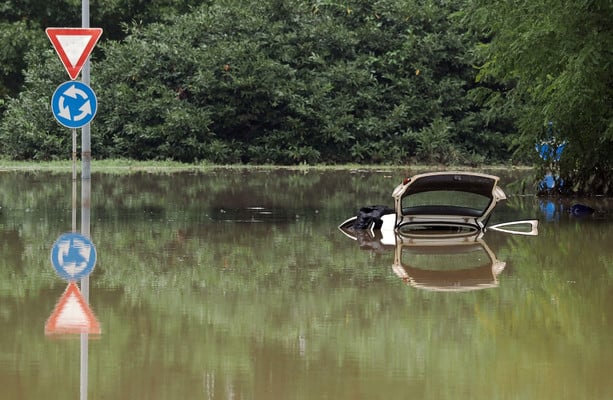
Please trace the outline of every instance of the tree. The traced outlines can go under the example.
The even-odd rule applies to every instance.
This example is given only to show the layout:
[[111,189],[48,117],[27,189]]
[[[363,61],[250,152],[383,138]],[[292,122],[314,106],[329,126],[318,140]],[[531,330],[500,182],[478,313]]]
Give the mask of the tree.
[[[81,27],[81,1],[59,0],[26,0],[24,1],[0,1],[1,14],[0,19],[0,98],[7,96],[16,97],[24,82],[23,70],[27,67],[25,60],[26,51],[31,50],[41,51],[41,45],[49,45],[43,31],[48,27]],[[90,3],[90,25],[104,28],[104,39],[122,40],[126,34],[122,28],[125,23],[136,21],[145,24],[165,19],[173,15],[189,12],[191,8],[202,4],[206,0],[156,0],[152,1],[132,0],[120,1],[103,0]]]
[[613,30],[611,23],[613,16],[613,2],[606,0],[520,0],[497,2],[474,0],[466,11],[467,18],[483,38],[477,49],[481,62],[478,79],[491,85],[488,100],[491,107],[505,107],[516,121],[519,130],[518,151],[537,155],[534,149],[536,143],[546,138],[547,126],[553,126],[557,141],[568,142],[560,161],[560,175],[568,190],[573,192],[610,194],[613,190],[612,180],[613,146]]
[[[259,2],[220,0],[191,9],[190,13],[171,13],[159,22],[135,23],[126,26],[122,40],[102,39],[92,57],[92,86],[100,102],[92,132],[92,151],[99,157],[126,157],[138,159],[173,159],[188,162],[297,164],[362,162],[367,163],[430,162],[448,164],[499,162],[506,159],[508,139],[466,92],[475,86],[474,73],[468,54],[476,41],[455,16],[467,0],[353,0],[349,2],[331,2],[292,0],[267,0]],[[51,121],[47,99],[63,75],[57,59],[50,48],[29,55],[25,83],[19,97],[10,102],[0,127],[0,153],[17,158],[61,158],[66,132]]]

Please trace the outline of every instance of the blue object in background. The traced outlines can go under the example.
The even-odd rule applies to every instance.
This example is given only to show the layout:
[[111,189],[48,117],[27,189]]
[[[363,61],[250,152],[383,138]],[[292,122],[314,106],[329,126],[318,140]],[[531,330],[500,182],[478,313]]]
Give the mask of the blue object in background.
[[577,204],[572,205],[569,210],[569,213],[574,216],[581,217],[590,215],[594,213],[595,209],[585,205],[577,203]]
[[555,217],[555,208],[556,208],[554,203],[550,201],[540,202],[540,208],[544,215],[546,220],[549,221],[553,221]]
[[539,200],[539,207],[542,213],[544,214],[545,220],[549,222],[558,221],[563,211],[563,206],[559,203],[555,201],[549,200]]
[[553,123],[550,121],[547,125],[547,138],[535,146],[536,150],[541,158],[542,159],[549,162],[549,171],[539,183],[539,190],[543,192],[551,192],[556,189],[560,189],[564,186],[563,181],[557,174],[559,172],[559,168],[558,164],[565,149],[567,144],[565,141],[559,143],[554,134]]
[[549,142],[543,142],[536,145],[536,149],[542,159],[547,160],[552,160],[556,162],[560,160],[562,152],[563,152],[566,146],[566,141],[558,145],[555,145]]
[[554,188],[555,186],[555,180],[553,176],[549,173],[544,177],[540,184],[540,188],[543,190],[550,190]]
[[[544,178],[540,181],[539,186],[539,190],[544,191],[551,191],[556,188],[556,177],[554,177],[551,173],[547,173]],[[558,185],[559,187],[563,187],[563,180],[558,177],[557,179],[558,181]]]

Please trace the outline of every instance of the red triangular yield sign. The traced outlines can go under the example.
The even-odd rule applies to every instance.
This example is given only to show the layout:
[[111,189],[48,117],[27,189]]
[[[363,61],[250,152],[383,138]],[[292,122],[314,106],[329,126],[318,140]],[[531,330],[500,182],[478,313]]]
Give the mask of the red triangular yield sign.
[[54,47],[71,79],[75,80],[82,68],[102,33],[102,28],[47,28],[46,33]]
[[101,333],[100,325],[95,316],[81,294],[78,287],[74,281],[71,281],[68,286],[45,325],[45,335],[62,334],[79,334],[84,333],[97,335]]

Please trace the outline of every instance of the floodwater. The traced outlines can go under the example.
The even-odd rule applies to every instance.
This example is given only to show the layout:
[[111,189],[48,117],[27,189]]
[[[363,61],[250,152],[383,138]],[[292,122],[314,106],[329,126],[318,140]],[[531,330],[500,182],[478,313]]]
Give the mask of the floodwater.
[[[391,191],[410,170],[329,171],[224,169],[169,173],[98,173],[93,165],[90,206],[81,203],[81,182],[77,180],[78,207],[73,206],[71,173],[0,171],[0,399],[335,399],[613,399],[613,317],[613,202],[600,198],[582,200],[597,212],[582,218],[568,213],[571,201],[546,201],[518,193],[520,173],[498,173],[509,199],[495,210],[490,223],[539,218],[538,237],[489,231],[468,243],[437,245],[415,242],[384,246],[374,237],[349,238],[336,228],[362,206],[376,204],[392,205]],[[51,252],[59,236],[74,229],[73,215],[80,231],[82,216],[88,220],[97,258],[90,276],[71,286],[56,273]]]

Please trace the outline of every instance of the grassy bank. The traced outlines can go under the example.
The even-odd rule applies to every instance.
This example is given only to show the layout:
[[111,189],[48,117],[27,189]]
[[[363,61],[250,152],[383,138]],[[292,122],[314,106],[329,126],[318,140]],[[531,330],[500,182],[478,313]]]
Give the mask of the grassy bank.
[[[399,165],[365,165],[355,164],[333,165],[298,165],[290,166],[268,165],[240,165],[188,164],[172,161],[139,161],[123,159],[115,160],[92,160],[91,165],[92,171],[105,172],[158,171],[165,172],[216,169],[263,169],[318,170],[389,170],[408,169],[412,171],[457,170],[477,171],[482,170],[523,170],[532,168],[528,166],[491,165],[475,167],[459,166],[425,165],[413,165],[409,164]],[[71,160],[49,161],[24,161],[0,160],[0,171],[71,171],[73,164]],[[77,163],[77,169],[82,168],[80,159]]]

